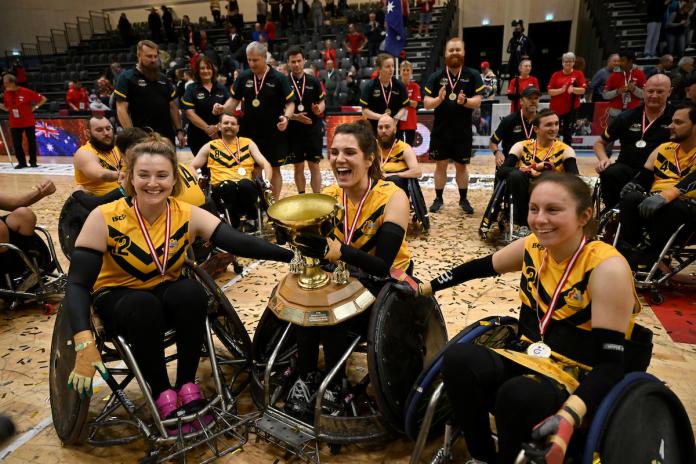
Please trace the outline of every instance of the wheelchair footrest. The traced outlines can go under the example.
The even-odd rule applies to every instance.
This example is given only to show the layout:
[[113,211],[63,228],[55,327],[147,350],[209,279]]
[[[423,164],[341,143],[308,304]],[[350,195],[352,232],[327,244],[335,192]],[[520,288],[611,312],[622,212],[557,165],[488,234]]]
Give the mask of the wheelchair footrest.
[[256,433],[258,440],[263,440],[273,444],[304,461],[319,464],[320,460],[319,455],[318,443],[315,436],[307,430],[299,427],[290,420],[286,420],[281,414],[270,414],[267,410],[256,420],[252,426],[252,431]]

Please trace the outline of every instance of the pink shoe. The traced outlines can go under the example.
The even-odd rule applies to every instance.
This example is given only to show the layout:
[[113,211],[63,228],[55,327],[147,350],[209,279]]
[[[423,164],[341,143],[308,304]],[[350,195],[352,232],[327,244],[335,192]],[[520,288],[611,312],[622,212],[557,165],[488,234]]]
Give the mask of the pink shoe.
[[[178,396],[181,406],[184,406],[195,401],[201,401],[201,408],[205,405],[202,394],[199,387],[194,382],[190,382],[183,385],[179,390]],[[204,415],[199,419],[195,419],[191,424],[195,430],[200,430],[202,426],[206,426],[212,422],[212,415]]]
[[[171,414],[177,409],[177,393],[173,389],[169,389],[162,392],[157,399],[155,403],[156,406],[161,419],[168,419]],[[175,427],[167,427],[167,432],[169,436],[174,436],[178,434],[178,429]],[[185,434],[189,433],[193,430],[190,424],[184,424],[181,431]]]

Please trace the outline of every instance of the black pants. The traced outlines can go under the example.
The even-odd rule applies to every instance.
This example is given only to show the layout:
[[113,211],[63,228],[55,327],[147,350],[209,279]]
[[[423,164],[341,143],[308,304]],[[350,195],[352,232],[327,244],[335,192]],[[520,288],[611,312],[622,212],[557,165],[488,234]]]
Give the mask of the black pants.
[[[442,371],[446,390],[454,411],[454,419],[461,428],[472,457],[490,464],[514,462],[523,442],[529,441],[533,427],[547,417],[554,414],[568,397],[566,390],[558,383],[540,374],[529,375],[531,371],[507,359],[484,346],[469,344],[456,344],[446,350],[443,358]],[[499,453],[497,457],[489,423],[489,412],[493,413],[496,423]]]
[[407,196],[409,195],[408,192],[408,179],[397,175],[387,175],[386,180],[394,183],[399,187],[406,192]]
[[616,162],[599,174],[601,185],[602,198],[604,203],[607,208],[614,208],[619,202],[621,189],[637,174],[638,170],[624,163]]
[[173,328],[177,331],[176,342],[178,359],[176,384],[177,388],[186,383],[194,381],[201,353],[205,324],[207,296],[201,284],[192,279],[183,279],[173,282],[164,282],[150,291],[118,288],[97,296],[95,300],[96,311],[103,320],[106,329],[109,334],[122,335],[131,346],[135,358],[156,400],[161,392],[171,388],[165,362],[164,334],[168,328]]
[[511,170],[506,178],[508,192],[512,195],[513,207],[513,220],[516,225],[527,225],[527,221],[529,198],[530,179],[528,174],[523,172],[518,169]]
[[650,237],[649,251],[656,254],[660,252],[671,236],[682,223],[689,222],[693,225],[696,217],[696,205],[688,201],[677,199],[663,206],[649,219],[645,219],[639,214],[638,206],[647,196],[639,192],[631,192],[621,199],[620,206],[620,212],[621,236],[622,240],[630,245],[635,246],[640,245],[643,230],[647,231]]
[[560,133],[562,137],[563,142],[567,145],[572,146],[572,134],[574,129],[575,123],[575,111],[571,109],[571,111],[563,115],[559,115],[560,129]]
[[235,227],[239,226],[240,217],[244,215],[252,219],[256,219],[256,202],[258,198],[258,190],[255,183],[248,179],[243,179],[237,182],[224,182],[214,187],[212,193],[213,198],[221,212],[226,208],[230,215],[231,225]]
[[413,147],[415,141],[416,131],[415,129],[400,129],[398,138],[401,140],[405,141],[407,143],[412,147]]
[[22,142],[22,134],[26,133],[27,140],[29,148],[29,160],[30,164],[35,165],[37,162],[37,149],[35,133],[35,128],[33,125],[29,127],[19,128],[11,128],[11,136],[18,164],[24,166],[28,165],[27,164]]

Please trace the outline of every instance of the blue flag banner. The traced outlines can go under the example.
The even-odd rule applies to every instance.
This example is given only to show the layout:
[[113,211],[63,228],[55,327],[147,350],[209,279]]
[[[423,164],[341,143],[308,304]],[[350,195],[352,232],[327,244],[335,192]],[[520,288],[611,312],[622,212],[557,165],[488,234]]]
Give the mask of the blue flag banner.
[[398,57],[405,46],[406,42],[405,32],[403,22],[402,5],[401,0],[388,0],[386,17],[387,29],[384,51],[396,57]]

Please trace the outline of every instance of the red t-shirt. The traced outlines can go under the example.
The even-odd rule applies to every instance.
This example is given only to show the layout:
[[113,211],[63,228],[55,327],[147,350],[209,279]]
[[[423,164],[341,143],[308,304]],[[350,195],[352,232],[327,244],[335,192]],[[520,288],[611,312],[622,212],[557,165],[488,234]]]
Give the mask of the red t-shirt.
[[18,86],[15,91],[11,91],[5,90],[4,95],[4,106],[8,109],[9,115],[9,124],[11,128],[21,128],[30,127],[35,125],[35,121],[33,113],[33,105],[39,103],[43,99],[41,95],[31,90],[24,87]]
[[[415,130],[417,127],[417,113],[416,108],[410,106],[410,103],[407,107],[407,120],[399,122],[399,129],[404,130]],[[420,88],[419,84],[411,80],[407,86],[407,89],[409,100],[414,101],[421,102],[421,95]]]
[[276,28],[275,24],[271,21],[267,21],[264,27],[264,29],[267,34],[268,40],[271,41],[275,41],[276,39]]
[[88,98],[88,94],[86,90],[82,87],[78,89],[72,88],[67,91],[66,98],[66,102],[73,105],[80,111],[89,110]]
[[336,63],[336,50],[333,48],[329,48],[331,49],[326,49],[322,50],[322,57],[325,63],[330,60],[334,62],[335,65]]
[[430,13],[432,12],[435,1],[436,0],[419,0],[418,5],[421,13]]
[[[584,74],[580,71],[574,70],[569,74],[564,74],[562,70],[556,72],[552,75],[548,85],[548,89],[560,89],[566,84],[570,85],[572,83],[574,87],[586,87],[586,82]],[[566,92],[561,94],[551,97],[550,104],[550,108],[559,115],[564,115],[570,111],[571,99],[572,96]],[[580,106],[581,95],[574,95],[574,109]]]
[[351,53],[354,54],[359,53],[359,49],[364,40],[366,40],[365,36],[362,33],[356,32],[347,34],[346,38],[346,42],[348,42],[349,48]]
[[[637,88],[643,88],[645,84],[646,78],[642,70],[634,68],[628,72],[620,71],[612,73],[607,80],[605,86],[606,91],[616,90],[628,84],[628,82],[633,82]],[[617,109],[623,109],[623,95],[617,95],[617,96],[608,102],[609,107]],[[636,107],[642,103],[642,100],[637,97],[632,93],[629,92],[630,98],[626,109],[631,109]]]
[[[513,78],[510,82],[507,91],[507,95],[513,95],[517,93],[521,94],[524,89],[528,87],[534,87],[540,90],[539,84],[537,78],[532,76],[528,76],[527,78],[523,78],[517,77]],[[511,106],[511,112],[517,112],[520,108],[520,103],[519,99],[512,101]],[[519,79],[519,88],[518,90],[517,83]]]

